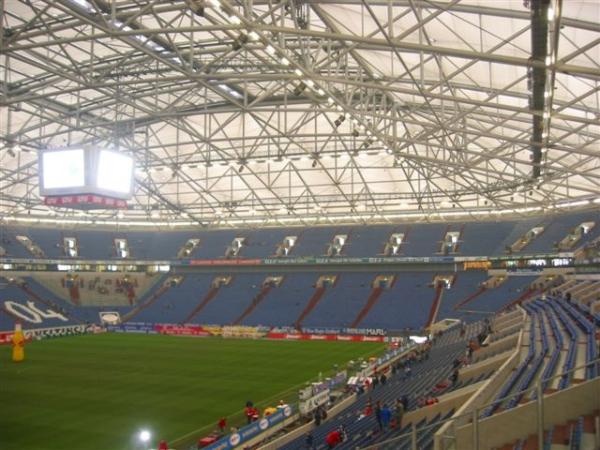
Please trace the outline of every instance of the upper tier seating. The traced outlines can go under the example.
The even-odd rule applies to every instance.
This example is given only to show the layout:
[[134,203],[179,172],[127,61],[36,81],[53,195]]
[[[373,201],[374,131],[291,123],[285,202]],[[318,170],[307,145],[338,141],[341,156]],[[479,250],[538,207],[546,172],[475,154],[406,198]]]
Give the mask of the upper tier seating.
[[[262,258],[275,255],[278,244],[280,244],[286,236],[294,236],[298,234],[298,232],[292,229],[285,229],[278,228],[274,229],[267,229],[253,230],[246,235],[246,241],[240,255],[245,258]],[[200,251],[198,254],[203,255]],[[196,256],[200,258],[204,256]]]
[[401,249],[401,254],[404,256],[429,256],[438,253],[440,248],[440,244],[444,237],[444,235],[447,225],[441,223],[439,224],[420,224],[411,226],[410,230],[405,237],[405,243],[402,244]]
[[459,253],[463,255],[483,255],[504,254],[504,249],[501,245],[501,240],[505,236],[509,235],[515,226],[515,222],[499,222],[497,223],[467,223],[464,228],[459,248]]
[[328,245],[331,243],[335,235],[340,234],[349,234],[350,227],[319,227],[315,228],[298,229],[297,240],[291,256],[322,256],[326,255]]
[[[509,233],[500,237],[501,239],[496,248],[492,253],[495,254],[505,254],[507,253],[506,249],[514,244],[518,240],[524,236],[528,231],[537,226],[544,226],[546,223],[544,218],[534,218],[521,221],[516,223]],[[527,246],[522,250],[527,254]]]
[[17,241],[16,236],[20,234],[27,234],[27,229],[23,229],[17,230],[13,228],[7,228],[4,224],[0,224],[0,245],[3,249],[5,254],[4,257],[27,258],[31,258],[33,257],[29,251],[21,244]]
[[361,227],[353,227],[349,236],[349,239],[343,250],[342,255],[351,257],[372,256],[382,255],[386,243],[392,233],[398,232],[405,233],[406,226],[363,226]]
[[[264,229],[176,231],[162,229],[158,232],[142,231],[115,231],[54,229],[31,227],[0,226],[1,244],[9,257],[32,257],[25,247],[16,241],[16,235],[29,236],[42,250],[46,256],[53,258],[64,257],[63,237],[75,237],[78,241],[80,258],[99,259],[116,258],[113,242],[115,238],[127,239],[132,259],[172,259],[189,238],[200,239],[200,244],[190,257],[206,259],[223,258],[227,247],[235,237],[242,237],[246,240],[239,256],[246,258],[262,258],[274,255],[277,246],[285,236],[298,236],[298,241],[289,256],[321,256],[326,254],[328,245],[336,234],[344,234],[349,237],[340,255],[359,257],[380,255],[392,232],[405,233],[405,238],[398,254],[405,256],[429,256],[438,254],[448,225],[443,223],[429,224],[354,226],[330,226],[306,228],[280,228]],[[596,226],[576,244],[580,246],[600,235],[600,216],[597,211],[576,214],[512,221],[451,224],[452,229],[463,229],[458,244],[458,255],[503,255],[506,249],[535,226],[544,225],[544,231],[522,249],[521,253],[555,252],[555,245],[570,233],[575,227],[584,222],[597,222]]]

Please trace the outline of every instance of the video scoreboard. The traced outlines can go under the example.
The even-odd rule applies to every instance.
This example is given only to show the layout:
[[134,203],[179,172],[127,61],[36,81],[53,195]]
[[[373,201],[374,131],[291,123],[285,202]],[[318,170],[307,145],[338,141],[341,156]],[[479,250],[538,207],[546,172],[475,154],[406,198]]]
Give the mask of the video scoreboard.
[[41,151],[38,155],[40,195],[44,197],[45,204],[53,206],[74,208],[93,209],[127,208],[126,200],[132,197],[134,189],[134,161],[132,157],[119,151],[89,147],[74,147]]

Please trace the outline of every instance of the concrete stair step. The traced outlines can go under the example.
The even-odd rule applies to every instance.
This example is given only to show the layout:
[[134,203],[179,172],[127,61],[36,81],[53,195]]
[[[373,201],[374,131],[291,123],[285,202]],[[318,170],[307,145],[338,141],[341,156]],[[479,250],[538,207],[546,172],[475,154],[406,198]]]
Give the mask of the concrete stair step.
[[524,450],[537,450],[538,446],[537,445],[537,435],[530,435],[526,440],[522,448]]
[[569,441],[570,437],[570,428],[566,425],[555,425],[552,438],[552,445],[567,445]]
[[570,447],[567,445],[556,444],[552,444],[552,445],[550,448],[550,450],[569,450]]
[[600,447],[600,443],[596,444],[596,439],[595,434],[591,433],[584,432],[582,435],[581,444],[581,450],[596,450]]
[[513,450],[515,444],[507,444],[497,449],[498,450]]
[[[582,435],[581,450],[600,450],[600,442],[596,442],[596,417],[599,412],[594,412],[593,414],[584,416],[584,432]],[[552,444],[549,450],[569,450],[570,433],[578,421],[570,421],[564,424],[554,426],[552,436]],[[523,446],[523,450],[538,450],[537,441],[537,435],[529,435],[525,441]],[[513,450],[517,442],[516,441],[495,449],[497,450]]]
[[595,431],[595,419],[594,415],[586,415],[588,416],[584,416],[584,425],[583,427],[584,433],[589,433],[593,434]]

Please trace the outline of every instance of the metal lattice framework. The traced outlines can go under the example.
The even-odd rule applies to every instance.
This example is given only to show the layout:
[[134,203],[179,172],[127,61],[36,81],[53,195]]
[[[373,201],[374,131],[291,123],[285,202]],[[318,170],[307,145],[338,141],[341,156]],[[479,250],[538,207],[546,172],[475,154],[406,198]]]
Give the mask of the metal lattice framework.
[[[587,206],[600,196],[600,4],[594,0],[441,0],[315,0],[253,1],[209,0],[2,0],[0,55],[2,92],[0,170],[0,209],[6,217],[47,217],[130,221],[228,226],[361,221],[367,223],[406,217],[484,216]],[[135,155],[137,190],[126,214],[105,211],[85,214],[45,207],[37,190],[37,150],[81,144],[112,146]]]

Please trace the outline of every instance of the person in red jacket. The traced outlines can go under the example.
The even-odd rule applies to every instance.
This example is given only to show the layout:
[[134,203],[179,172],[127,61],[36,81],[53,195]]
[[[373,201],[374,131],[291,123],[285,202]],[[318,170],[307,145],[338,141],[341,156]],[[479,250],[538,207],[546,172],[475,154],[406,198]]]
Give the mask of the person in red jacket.
[[336,429],[327,434],[325,441],[328,446],[329,450],[333,448],[338,444],[342,442],[341,432],[337,429]]
[[249,424],[254,421],[258,420],[259,416],[259,412],[257,408],[254,406],[252,402],[248,402],[246,403],[245,414],[247,419],[247,423]]
[[227,424],[227,421],[225,417],[222,417],[218,422],[218,427],[221,433],[222,434],[223,434]]
[[166,441],[164,439],[160,441],[158,446],[158,450],[168,450],[168,445]]

